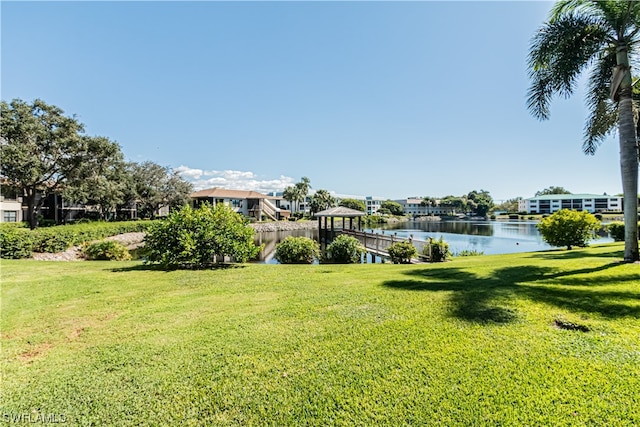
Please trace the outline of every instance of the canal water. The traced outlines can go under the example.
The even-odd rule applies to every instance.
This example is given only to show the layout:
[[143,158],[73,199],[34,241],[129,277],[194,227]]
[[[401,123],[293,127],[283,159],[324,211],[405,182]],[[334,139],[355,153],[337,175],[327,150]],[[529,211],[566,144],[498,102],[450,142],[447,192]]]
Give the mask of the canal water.
[[[536,227],[537,222],[531,221],[457,221],[413,221],[390,224],[384,224],[376,228],[368,228],[364,231],[377,233],[392,234],[406,238],[411,237],[418,240],[427,240],[431,237],[437,239],[443,238],[449,245],[451,252],[455,255],[463,251],[471,251],[480,252],[486,255],[538,251],[552,249],[552,247],[545,243]],[[295,230],[297,231],[265,232],[256,234],[256,244],[265,244],[264,250],[260,253],[258,262],[267,263],[278,263],[274,258],[276,244],[288,236],[303,236],[318,240],[318,230]],[[602,232],[599,239],[594,242],[604,243],[613,241],[606,232]]]

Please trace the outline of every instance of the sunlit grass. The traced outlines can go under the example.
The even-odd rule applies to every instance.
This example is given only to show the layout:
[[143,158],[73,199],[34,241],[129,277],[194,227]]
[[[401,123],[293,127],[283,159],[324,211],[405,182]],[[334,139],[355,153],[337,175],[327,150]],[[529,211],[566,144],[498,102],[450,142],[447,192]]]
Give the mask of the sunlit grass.
[[[640,265],[621,264],[622,245],[610,244],[581,250],[460,258],[448,263],[429,265],[250,265],[207,271],[161,271],[146,268],[139,263],[2,261],[2,409],[4,414],[63,414],[71,425],[463,425],[640,425]],[[557,320],[587,327],[589,332],[560,329]]]

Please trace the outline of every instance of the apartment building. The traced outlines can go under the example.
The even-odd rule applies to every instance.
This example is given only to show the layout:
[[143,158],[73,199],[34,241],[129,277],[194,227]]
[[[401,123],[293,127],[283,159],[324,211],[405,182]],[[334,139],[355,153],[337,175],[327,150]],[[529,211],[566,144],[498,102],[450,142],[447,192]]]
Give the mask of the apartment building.
[[580,211],[587,211],[591,213],[614,212],[621,212],[623,209],[623,198],[620,196],[614,196],[591,194],[557,194],[553,195],[543,195],[521,200],[519,202],[519,211],[534,214],[548,214],[553,213],[562,209],[568,209]]

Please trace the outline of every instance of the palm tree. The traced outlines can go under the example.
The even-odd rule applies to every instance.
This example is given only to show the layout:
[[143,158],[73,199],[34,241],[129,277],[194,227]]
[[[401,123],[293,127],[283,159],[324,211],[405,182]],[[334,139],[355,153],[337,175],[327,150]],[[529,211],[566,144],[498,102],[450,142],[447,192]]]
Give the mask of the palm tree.
[[315,192],[310,201],[311,213],[316,213],[321,211],[335,206],[336,200],[328,191],[324,189],[320,189]]
[[293,210],[293,202],[298,200],[298,192],[296,187],[294,186],[289,186],[284,189],[283,194],[283,198],[288,201],[289,201],[291,208],[292,212]]
[[300,182],[296,183],[295,186],[298,192],[297,195],[298,209],[299,207],[300,202],[304,202],[308,194],[311,187],[310,183],[310,179],[307,177],[302,177]]
[[586,154],[594,154],[598,146],[608,135],[617,130],[619,135],[620,158],[624,203],[625,240],[624,260],[628,262],[639,261],[637,216],[638,208],[638,147],[634,117],[631,65],[637,58],[640,35],[640,2],[623,0],[561,0],[556,3],[550,13],[549,19],[533,37],[529,54],[528,65],[531,84],[528,93],[528,108],[534,116],[541,120],[550,118],[549,104],[554,95],[570,96],[575,89],[580,74],[586,70],[590,71],[586,102],[590,112],[586,125],[583,148]]

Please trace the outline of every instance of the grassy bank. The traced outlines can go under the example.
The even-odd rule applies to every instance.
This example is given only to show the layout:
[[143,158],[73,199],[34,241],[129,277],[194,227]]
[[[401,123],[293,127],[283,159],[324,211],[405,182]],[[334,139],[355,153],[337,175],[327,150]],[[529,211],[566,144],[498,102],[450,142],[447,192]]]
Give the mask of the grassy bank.
[[138,263],[2,261],[2,409],[4,417],[62,416],[69,425],[458,425],[640,425],[640,266],[620,263],[623,245],[613,244],[578,250],[464,258],[438,265],[315,265],[309,266],[251,265],[207,271],[156,271]]

